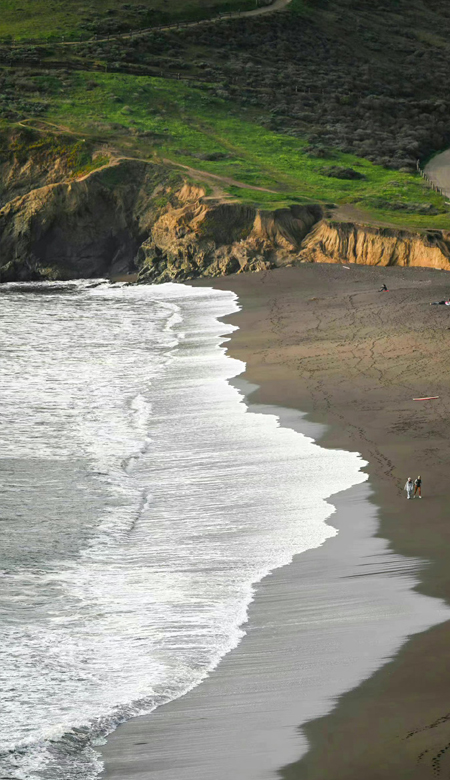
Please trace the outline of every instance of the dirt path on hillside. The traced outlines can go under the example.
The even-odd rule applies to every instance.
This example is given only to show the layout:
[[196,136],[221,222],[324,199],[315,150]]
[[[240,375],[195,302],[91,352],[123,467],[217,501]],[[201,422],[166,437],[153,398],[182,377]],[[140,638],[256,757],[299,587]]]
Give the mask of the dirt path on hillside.
[[384,220],[376,220],[371,214],[365,210],[352,204],[338,204],[332,211],[332,218],[336,221],[357,223],[361,225],[372,225],[383,227],[387,227],[395,229],[399,228],[398,224]]
[[[247,184],[230,177],[222,176],[179,163],[168,158],[163,158],[162,162],[167,165],[185,170],[197,179],[204,179],[208,184],[220,183],[226,186],[233,186],[244,189],[282,195],[278,191],[254,185]],[[66,126],[60,125],[43,120],[38,120],[35,125],[31,124],[32,119],[25,119],[17,123],[16,125],[42,133],[49,132],[57,135],[68,134],[80,137],[87,134],[76,133]],[[123,160],[127,160],[143,162],[150,164],[156,162],[148,158],[137,157],[124,155],[111,155],[109,162],[77,179],[77,181],[82,181],[101,170],[116,165]],[[217,186],[213,187],[212,197],[224,197],[226,194],[222,188]]]
[[450,148],[444,152],[433,157],[425,167],[424,172],[429,179],[442,190],[444,195],[450,198]]
[[[163,163],[172,167],[182,168],[187,171],[198,180],[204,180],[208,183],[212,181],[228,186],[235,186],[242,189],[254,190],[269,193],[280,194],[276,191],[261,187],[246,184],[231,178],[213,174],[175,162],[169,159],[162,159]],[[142,162],[148,164],[158,164],[153,161],[146,158],[121,155],[116,157],[111,157],[109,161],[103,165],[96,168],[81,176],[76,178],[76,181],[80,182],[105,169],[116,166],[123,161],[131,161]],[[226,194],[221,187],[216,186],[213,190],[212,197],[223,198]]]
[[[260,16],[274,13],[283,9],[290,4],[293,0],[274,0],[270,5],[246,11],[223,14],[213,17],[193,22],[181,22],[151,27],[120,34],[112,35],[105,37],[71,41],[52,42],[51,46],[74,46],[85,43],[93,42],[98,43],[114,41],[127,40],[145,35],[149,33],[174,29],[183,29],[201,26],[202,25],[227,21],[231,19],[239,19]],[[30,41],[23,43],[14,43],[15,48],[30,47]],[[33,42],[34,46],[40,47],[49,46],[48,42],[44,43]]]
[[166,164],[184,169],[197,178],[204,178],[208,180],[213,180],[229,186],[235,186],[239,188],[281,195],[278,191],[254,185],[246,184],[232,178],[211,173],[182,164],[166,158],[162,161]]
[[[26,129],[38,132],[48,132],[57,135],[67,134],[79,137],[87,134],[73,131],[69,127],[53,123],[45,120],[29,118],[19,121],[15,124]],[[34,122],[36,124],[30,124]]]
[[[212,173],[176,162],[168,158],[163,158],[161,162],[172,167],[180,168],[187,171],[192,176],[199,180],[205,180],[208,184],[212,185],[212,192],[210,197],[214,197],[221,198],[226,197],[223,187],[217,186],[219,183],[226,186],[233,186],[243,189],[252,190],[282,195],[277,191],[271,189],[244,183],[232,178]],[[157,161],[146,158],[120,154],[118,155],[112,155],[107,163],[92,170],[80,177],[76,177],[76,181],[83,181],[102,170],[118,165],[123,160],[142,162],[149,164],[157,164]],[[34,126],[28,123],[33,120],[26,120],[16,123],[19,126],[39,132],[51,132],[56,135],[69,134],[73,135],[77,137],[83,135],[70,130],[68,127],[41,120],[37,123],[45,126],[44,127]]]

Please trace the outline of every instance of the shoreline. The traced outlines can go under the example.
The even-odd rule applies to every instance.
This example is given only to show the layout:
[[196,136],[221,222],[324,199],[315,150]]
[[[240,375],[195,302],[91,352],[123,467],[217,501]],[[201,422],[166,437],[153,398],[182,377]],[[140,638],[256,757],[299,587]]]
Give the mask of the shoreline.
[[[105,780],[124,780],[132,777],[174,780],[207,780],[213,767],[216,780],[226,780],[232,775],[251,780],[275,780],[280,765],[307,752],[308,742],[298,725],[330,712],[337,698],[367,678],[399,650],[408,635],[429,627],[431,617],[443,619],[441,605],[414,593],[415,572],[421,563],[396,556],[387,549],[387,543],[375,536],[378,511],[373,501],[369,482],[363,482],[326,499],[335,509],[326,522],[339,532],[328,539],[320,546],[295,555],[292,562],[274,570],[255,585],[254,597],[249,606],[244,636],[197,687],[150,713],[126,722],[110,735],[102,752],[106,765]],[[299,411],[247,403],[250,413],[278,415],[281,425],[318,440],[327,433],[324,425],[308,423]],[[241,390],[248,384],[239,378],[230,382]],[[393,619],[396,611],[404,613],[400,622]],[[358,594],[353,593],[354,578],[358,578]]]
[[[204,706],[205,696],[208,697],[208,688],[220,686],[220,679],[226,682],[227,675],[226,668],[233,665],[233,658],[245,657],[246,651],[244,645],[248,645],[254,638],[255,634],[253,630],[252,615],[260,608],[260,604],[264,600],[262,595],[270,591],[270,582],[277,578],[277,574],[293,567],[299,566],[297,558],[305,565],[305,556],[323,555],[324,547],[329,547],[342,535],[328,540],[323,547],[302,553],[288,566],[274,572],[257,585],[257,592],[249,611],[249,623],[245,625],[248,631],[238,647],[222,659],[219,665],[204,682],[180,699],[170,703],[149,715],[138,718],[123,725],[112,735],[108,739],[106,747],[102,752],[106,761],[106,771],[102,776],[106,778],[126,778],[136,775],[140,777],[181,777],[190,778],[189,770],[183,769],[183,775],[180,774],[182,768],[177,762],[172,751],[174,750],[174,739],[173,728],[176,728],[177,740],[181,738],[179,734],[190,730],[186,726],[186,721],[194,721],[199,707]],[[233,357],[245,360],[244,352],[249,353],[249,344],[242,344],[254,330],[254,322],[252,332],[252,323],[248,324],[248,319],[252,317],[252,311],[255,311],[255,302],[253,296],[259,285],[267,276],[259,273],[258,277],[231,277],[214,281],[214,285],[222,289],[231,289],[236,293],[236,287],[247,287],[247,300],[242,311],[226,319],[235,322],[247,318],[246,326],[242,327],[240,322],[240,330],[233,334],[228,341],[227,348],[228,353]],[[283,773],[287,778],[309,776],[303,774],[304,770],[301,764],[295,763],[295,759],[299,757],[299,741],[298,722],[300,718],[296,707],[297,715],[293,717],[291,707],[290,715],[291,719],[289,725],[291,732],[291,738],[287,740],[290,750],[280,749],[277,755],[278,764],[276,768],[294,761]],[[335,704],[337,698],[346,698],[345,690],[354,691],[361,681],[368,678],[373,679],[370,675],[377,674],[376,669],[383,669],[390,658],[399,650],[397,645],[388,656],[364,673],[356,680],[333,693],[333,703],[324,710],[329,711]],[[341,437],[336,425],[332,425],[325,434],[316,439],[320,446],[342,448]],[[267,381],[259,386],[252,397],[256,396],[259,402],[263,397],[265,403],[269,403],[267,396],[273,394],[273,388],[269,390]],[[306,730],[308,738],[311,742],[313,749],[317,740],[314,734],[314,721]],[[245,780],[252,777],[252,767],[246,765],[244,760],[241,756],[240,772],[245,765]],[[190,755],[192,760],[192,747],[195,735],[191,731],[188,743],[182,743],[183,751],[187,748],[191,751]],[[309,721],[313,718],[323,716],[325,711],[316,710],[311,711],[304,719]],[[214,770],[215,776],[220,778],[221,763],[216,755],[216,763]],[[276,767],[272,766],[271,773],[254,775],[255,777],[273,777]],[[247,667],[246,679],[250,679],[252,686],[256,685],[255,680]],[[246,377],[253,378],[252,366],[247,365]],[[407,589],[414,599],[422,597],[412,593],[412,583],[410,582]],[[329,767],[324,776],[336,777],[334,767],[331,772]],[[226,742],[222,728],[222,735],[217,747],[222,747]],[[198,766],[196,766],[192,777],[202,777]],[[275,724],[272,717],[272,727],[264,732],[267,740],[267,733],[274,731]],[[404,641],[408,633],[414,633],[414,628],[403,635],[400,644],[404,646]],[[284,398],[290,400],[289,388],[285,386]],[[135,755],[133,747],[139,743],[139,756]],[[341,660],[345,660],[349,655],[348,647],[346,653],[341,654]],[[328,523],[333,526],[337,515],[333,515]],[[208,728],[209,736],[206,744],[211,744],[211,730]],[[146,749],[141,743],[141,739],[146,739],[146,744],[150,746]],[[229,765],[223,775],[224,779],[229,776]],[[201,284],[211,285],[210,280],[202,280]],[[283,707],[276,709],[278,720]],[[235,742],[227,748],[236,751]],[[373,540],[380,539],[380,533],[373,535]],[[434,620],[428,622],[426,626],[437,622],[435,614]],[[278,747],[284,740],[278,735]],[[342,270],[334,268],[333,272],[342,274]],[[392,573],[387,575],[392,587]],[[287,407],[295,408],[294,403],[287,403]],[[239,299],[245,298],[245,291],[243,297],[241,288]],[[294,748],[292,741],[294,733],[296,737]],[[247,715],[247,721],[252,714],[251,710]],[[243,705],[242,700],[238,709],[242,710]],[[197,756],[201,745],[197,744]],[[312,416],[311,410],[308,411],[308,418]],[[413,562],[404,562],[407,567]],[[286,384],[286,377],[282,377],[282,381]],[[164,748],[165,739],[169,746]],[[355,449],[354,445],[345,449]],[[210,694],[213,702],[215,696]],[[333,715],[325,715],[325,719]],[[426,610],[428,613],[429,607],[428,603]],[[176,713],[183,713],[182,717]],[[223,721],[223,712],[220,720]],[[214,757],[209,756],[212,762]],[[293,688],[291,682],[289,689]],[[200,739],[205,739],[203,734]],[[426,627],[424,622],[422,629]],[[355,574],[351,576],[360,576]],[[293,593],[291,591],[291,600]],[[237,666],[239,670],[239,661]],[[186,717],[189,712],[189,718]],[[294,269],[297,271],[302,269]],[[367,269],[372,271],[375,269]],[[219,683],[215,682],[219,679]]]

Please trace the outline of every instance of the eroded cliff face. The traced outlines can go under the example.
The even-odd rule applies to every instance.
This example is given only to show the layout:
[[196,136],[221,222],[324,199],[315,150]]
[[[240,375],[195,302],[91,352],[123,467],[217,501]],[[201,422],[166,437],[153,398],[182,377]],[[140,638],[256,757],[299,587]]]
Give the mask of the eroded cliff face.
[[302,241],[312,227],[323,215],[320,206],[295,206],[270,212],[262,211],[236,203],[211,202],[200,197],[187,199],[182,191],[178,196],[180,207],[169,207],[154,224],[149,237],[142,245],[138,253],[137,261],[141,280],[159,282],[194,278],[198,276],[217,276],[226,274],[261,270],[294,263],[298,255]]
[[[350,262],[372,265],[426,266],[450,270],[450,232],[436,230],[421,234],[394,229],[335,222],[325,218],[319,205],[296,205],[273,211],[265,211],[235,202],[222,202],[208,198],[202,188],[188,183],[183,175],[164,165],[122,158],[83,177],[68,176],[63,164],[44,165],[40,175],[36,161],[21,163],[13,162],[3,167],[2,193],[4,206],[0,206],[0,282],[48,279],[88,278],[136,273],[141,282],[160,282],[192,279],[199,276],[211,277],[239,272],[254,271],[306,262]],[[42,182],[41,186],[29,188],[31,184]]]
[[349,262],[366,265],[397,266],[419,266],[450,270],[450,231],[434,230],[419,234],[390,228],[374,227],[349,223],[338,223],[322,219],[303,241],[299,257],[299,262],[319,262],[336,263]]
[[137,260],[141,281],[164,281],[190,279],[196,276],[214,276],[265,269],[307,262],[350,263],[387,266],[391,265],[429,267],[450,270],[450,231],[432,230],[420,233],[397,229],[337,222],[323,218],[322,208],[316,205],[291,207],[270,212],[260,211],[235,203],[212,203],[196,195],[186,204],[182,198],[180,208],[169,207],[155,222],[148,238],[139,249]]

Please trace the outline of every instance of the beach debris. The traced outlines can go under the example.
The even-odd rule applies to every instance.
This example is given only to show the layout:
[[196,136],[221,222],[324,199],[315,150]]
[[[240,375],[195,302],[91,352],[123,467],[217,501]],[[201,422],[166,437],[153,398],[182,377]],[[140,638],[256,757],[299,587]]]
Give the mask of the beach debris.
[[414,398],[411,400],[415,401],[421,401],[434,400],[440,398],[439,396],[428,396],[430,397],[426,397]]
[[342,268],[345,268],[347,270],[351,270],[350,267],[343,265],[342,264]]

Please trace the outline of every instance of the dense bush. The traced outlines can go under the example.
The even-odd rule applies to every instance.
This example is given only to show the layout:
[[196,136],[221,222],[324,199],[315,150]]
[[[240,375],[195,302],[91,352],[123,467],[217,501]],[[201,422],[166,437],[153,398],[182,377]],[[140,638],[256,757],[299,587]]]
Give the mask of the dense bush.
[[329,166],[323,170],[323,174],[328,177],[346,180],[363,180],[367,177],[361,173],[351,168],[347,168],[340,166]]
[[[220,95],[241,100],[270,114],[269,127],[278,132],[310,136],[310,154],[319,156],[330,147],[346,152],[354,152],[391,168],[413,170],[417,159],[450,144],[450,86],[447,76],[450,64],[450,52],[440,42],[450,37],[450,16],[443,0],[435,0],[432,11],[428,7],[421,18],[415,5],[403,0],[396,0],[395,6],[387,5],[381,16],[378,5],[365,0],[355,3],[334,0],[333,9],[339,21],[339,35],[333,33],[333,26],[324,24],[320,14],[303,17],[285,13],[277,16],[230,22],[159,35],[157,47],[144,39],[134,51],[127,50],[126,61],[144,63],[151,52],[163,67],[169,67],[163,56],[175,45],[185,64],[185,72],[196,68],[202,78],[221,83]],[[423,32],[439,37],[435,45],[423,40]],[[401,26],[395,23],[399,16],[404,20]],[[383,56],[373,54],[381,49]]]

